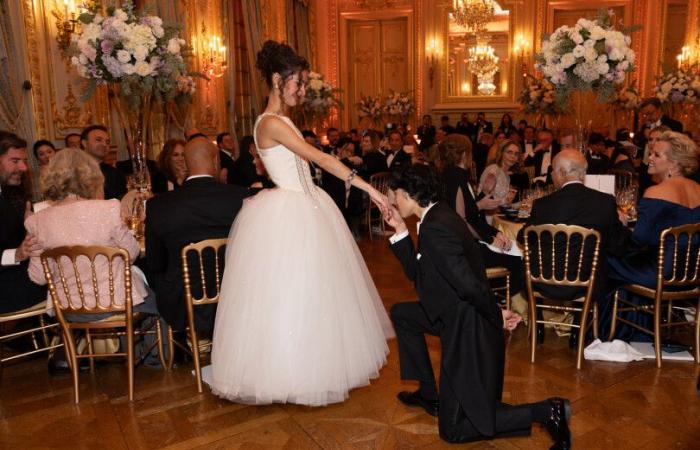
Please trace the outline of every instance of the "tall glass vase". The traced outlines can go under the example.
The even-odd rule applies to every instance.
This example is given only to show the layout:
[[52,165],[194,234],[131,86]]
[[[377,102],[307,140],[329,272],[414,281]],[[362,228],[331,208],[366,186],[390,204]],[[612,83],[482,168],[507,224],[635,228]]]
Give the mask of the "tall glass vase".
[[147,93],[142,96],[138,105],[134,105],[133,97],[121,93],[119,84],[115,84],[109,87],[109,97],[110,103],[117,114],[118,121],[126,142],[132,167],[133,187],[140,192],[151,192],[151,186],[150,175],[147,164],[148,151],[147,146],[152,134],[151,125],[151,120],[155,105],[154,100],[151,93]]

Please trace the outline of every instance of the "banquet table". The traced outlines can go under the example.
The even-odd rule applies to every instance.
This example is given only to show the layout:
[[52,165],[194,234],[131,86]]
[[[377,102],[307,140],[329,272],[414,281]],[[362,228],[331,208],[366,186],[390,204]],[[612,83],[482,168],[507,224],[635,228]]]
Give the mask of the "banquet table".
[[494,228],[501,232],[507,237],[513,240],[517,240],[518,233],[523,227],[525,223],[525,219],[512,219],[508,218],[503,215],[498,214],[493,216],[493,220],[492,224]]

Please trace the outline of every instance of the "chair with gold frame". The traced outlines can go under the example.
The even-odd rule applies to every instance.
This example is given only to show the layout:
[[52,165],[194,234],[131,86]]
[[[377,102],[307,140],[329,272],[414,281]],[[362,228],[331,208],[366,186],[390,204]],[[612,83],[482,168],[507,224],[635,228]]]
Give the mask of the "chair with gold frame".
[[[373,234],[372,229],[374,223],[380,229],[383,235],[385,229],[384,220],[380,213],[378,218],[372,218],[372,211],[380,209],[370,200],[366,212],[366,219],[370,240],[373,240]],[[389,187],[389,181],[391,177],[391,173],[387,171],[385,172],[380,172],[370,176],[369,182],[376,190],[385,195],[387,195]]]
[[[181,259],[183,271],[183,276],[185,303],[187,318],[187,331],[189,335],[191,350],[174,340],[171,327],[168,331],[169,342],[171,351],[168,367],[172,367],[175,345],[192,354],[195,370],[198,392],[202,393],[202,384],[200,354],[203,350],[211,349],[212,342],[201,343],[197,334],[194,315],[194,307],[199,306],[217,304],[219,299],[223,271],[219,261],[220,252],[224,250],[227,243],[226,237],[219,239],[209,239],[187,245],[181,251]],[[213,266],[215,279],[213,296],[209,296],[205,259],[202,255],[207,248],[213,250],[214,262]],[[197,263],[199,269],[197,274],[201,289],[201,296],[196,298],[193,294],[192,277],[188,255],[192,252],[196,253]]]
[[[78,359],[89,358],[91,372],[94,372],[94,357],[126,357],[127,365],[128,399],[133,402],[134,394],[134,349],[135,337],[147,334],[156,334],[156,342],[141,355],[145,357],[157,344],[162,365],[166,366],[163,357],[160,323],[158,319],[147,329],[135,329],[135,325],[142,325],[146,319],[155,316],[132,311],[132,279],[129,253],[123,248],[96,246],[64,246],[44,251],[40,257],[56,315],[61,326],[68,361],[71,367],[73,382],[75,403],[79,403],[78,368]],[[97,353],[93,351],[93,338],[126,336],[126,352],[108,353]],[[121,259],[123,264],[124,299],[122,305],[116,304],[115,285],[115,261]],[[105,260],[107,267],[109,293],[100,292],[98,281],[99,277],[96,261]],[[67,313],[88,315],[112,313],[111,316],[92,321],[74,322],[65,317]],[[88,350],[86,354],[78,354],[76,346],[76,337],[74,331],[83,331]],[[90,280],[82,280],[78,266],[87,267],[80,262],[89,262]],[[77,297],[71,294],[67,280],[74,279],[76,283]],[[64,295],[68,306],[63,306],[59,297],[59,288]],[[86,306],[86,300],[92,297],[95,301],[95,307]],[[106,294],[109,301],[108,306],[103,306],[100,301]],[[91,283],[91,295],[86,295],[86,283]]]
[[[610,336],[611,340],[616,332],[617,320],[653,336],[657,369],[661,367],[662,360],[661,341],[661,329],[682,326],[695,326],[694,356],[696,363],[700,364],[700,254],[698,250],[700,238],[700,224],[689,224],[663,230],[660,235],[660,244],[657,259],[656,288],[649,288],[641,285],[633,284],[622,286],[615,292]],[[673,301],[695,301],[695,321],[672,322]],[[648,329],[617,315],[629,311],[643,312],[654,315],[654,330]],[[653,303],[637,304],[619,296],[621,290],[653,300]],[[666,323],[662,323],[664,305],[666,305]],[[688,240],[682,240],[684,235]],[[673,261],[668,261],[670,256]],[[618,306],[622,303],[623,307]]]
[[[46,323],[44,316],[46,309],[46,299],[36,304],[23,310],[0,314],[0,327],[10,322],[20,321],[36,317],[40,325],[31,328],[0,335],[0,370],[4,363],[30,355],[45,351],[51,352],[55,349],[63,346],[62,342],[53,343],[47,333],[47,330],[58,328],[59,324],[57,322],[51,323]],[[15,354],[6,357],[3,352],[3,343],[26,335],[30,335],[32,340],[33,349],[28,351]],[[41,331],[41,346],[37,341],[36,333]]]
[[505,308],[510,310],[510,272],[507,268],[499,266],[486,268],[486,275],[488,280],[505,279],[505,286],[503,287],[492,288],[492,290],[495,294],[504,298],[505,302]]
[[[593,337],[598,338],[598,309],[595,301],[591,304],[598,263],[600,242],[600,232],[579,226],[560,224],[546,224],[527,227],[524,231],[524,257],[530,320],[528,321],[531,344],[531,362],[535,363],[537,324],[550,324],[579,329],[579,334],[576,364],[577,369],[581,369],[585,336],[589,326],[593,327]],[[549,299],[536,290],[534,284],[581,288],[586,290],[584,296],[569,301]],[[555,322],[537,319],[537,309],[577,313],[581,313],[581,325]],[[587,318],[592,313],[592,322]],[[582,303],[582,307],[572,306]]]

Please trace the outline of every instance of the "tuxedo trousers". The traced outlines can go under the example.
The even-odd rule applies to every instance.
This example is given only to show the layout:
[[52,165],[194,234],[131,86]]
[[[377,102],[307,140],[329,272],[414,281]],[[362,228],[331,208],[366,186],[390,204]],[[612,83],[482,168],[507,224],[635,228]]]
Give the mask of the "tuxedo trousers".
[[46,286],[40,286],[34,283],[29,279],[28,272],[28,262],[26,261],[19,265],[6,268],[0,273],[0,313],[6,313],[18,311],[25,309],[44,301],[47,297],[47,291]]
[[[439,413],[438,420],[440,437],[447,442],[458,443],[505,437],[530,435],[532,420],[531,405],[514,406],[502,403],[497,399],[494,436],[482,435],[471,423],[451,386],[449,376],[443,368],[440,375],[439,396]],[[398,342],[401,378],[405,380],[416,380],[423,383],[436,383],[425,338],[425,334],[441,337],[441,352],[450,351],[459,351],[459,349],[446,349],[446,342],[442,339],[441,332],[444,328],[444,324],[440,319],[432,323],[419,302],[402,302],[394,305],[391,309],[391,318],[394,324]]]

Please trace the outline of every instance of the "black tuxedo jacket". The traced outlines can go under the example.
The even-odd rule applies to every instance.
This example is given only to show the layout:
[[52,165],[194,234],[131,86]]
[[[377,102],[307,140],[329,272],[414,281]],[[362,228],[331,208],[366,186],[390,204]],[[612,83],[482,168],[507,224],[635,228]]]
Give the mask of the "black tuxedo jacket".
[[[601,235],[601,240],[597,279],[594,294],[597,298],[606,291],[607,271],[607,262],[606,253],[616,256],[624,255],[631,232],[619,221],[616,202],[613,196],[598,191],[587,187],[581,183],[573,183],[562,188],[552,194],[535,201],[532,208],[531,215],[517,237],[520,242],[524,241],[523,230],[529,225],[554,224],[576,225],[599,231]],[[567,299],[580,293],[580,289],[576,288],[556,286],[538,286],[538,290],[553,298]],[[578,264],[571,261],[577,261],[580,254],[580,245],[572,243],[569,266],[572,270]],[[550,244],[543,240],[543,251],[545,255],[551,250]],[[567,243],[563,240],[558,240],[553,244],[563,249]],[[584,263],[589,265],[592,257],[586,253],[584,257]],[[563,267],[563,261],[556,266]]]
[[662,125],[664,125],[668,127],[673,131],[678,132],[683,132],[683,124],[679,121],[675,120],[671,118],[666,115],[662,115],[661,120]]
[[234,159],[230,156],[221,150],[219,150],[220,165],[221,169],[227,169],[227,184],[235,184],[233,180],[235,168],[234,167]]
[[[535,170],[534,176],[536,177],[542,175],[539,173],[545,153],[546,152],[542,151],[534,154],[534,156],[529,156],[525,157],[524,162],[524,166],[533,166]],[[548,175],[552,168],[552,163],[556,155],[560,152],[561,148],[558,142],[553,141],[551,145],[551,150],[550,164],[548,172]]]
[[[184,329],[186,321],[181,259],[180,252],[185,245],[207,239],[226,237],[248,191],[240,187],[219,183],[209,176],[186,181],[181,189],[160,194],[147,201],[145,230],[147,265],[154,282],[158,309],[163,318],[176,330]],[[198,330],[212,330],[215,308],[198,307],[196,319]],[[198,280],[198,270],[191,270],[192,278]]]
[[[28,260],[18,265],[0,266],[0,313],[15,311],[29,307],[45,299],[45,288],[36,285],[29,280],[28,273]],[[24,239],[26,234],[23,222],[23,215],[6,199],[0,193],[0,258],[5,250],[18,248]]]
[[428,148],[434,144],[436,133],[436,127],[432,125],[428,126],[422,125],[417,128],[417,135],[421,141],[419,145],[419,150],[424,150]]
[[399,169],[405,165],[411,164],[411,155],[405,152],[402,148],[395,153],[389,168],[390,171],[394,171]]
[[368,179],[365,181],[369,181],[369,177],[377,173],[384,172],[388,171],[387,156],[383,154],[378,151],[373,151],[368,153],[363,156],[363,166],[364,176]]
[[499,232],[494,227],[487,223],[485,217],[479,210],[476,202],[477,200],[469,189],[468,182],[468,173],[465,169],[454,166],[449,166],[442,171],[441,178],[443,184],[445,201],[454,211],[456,207],[457,196],[461,188],[465,211],[465,217],[467,222],[485,243],[492,243],[494,236]]
[[490,291],[478,244],[472,239],[464,221],[446,204],[438,202],[427,213],[421,224],[417,252],[409,236],[393,244],[391,248],[401,263],[408,278],[414,281],[419,301],[431,322],[443,324],[440,336],[442,347],[441,368],[468,419],[481,434],[492,436],[495,430],[495,412],[497,404],[501,400],[504,360],[504,338],[502,314]]
[[119,170],[103,162],[99,162],[99,166],[104,178],[104,199],[120,199],[127,193],[127,185],[125,175]]

